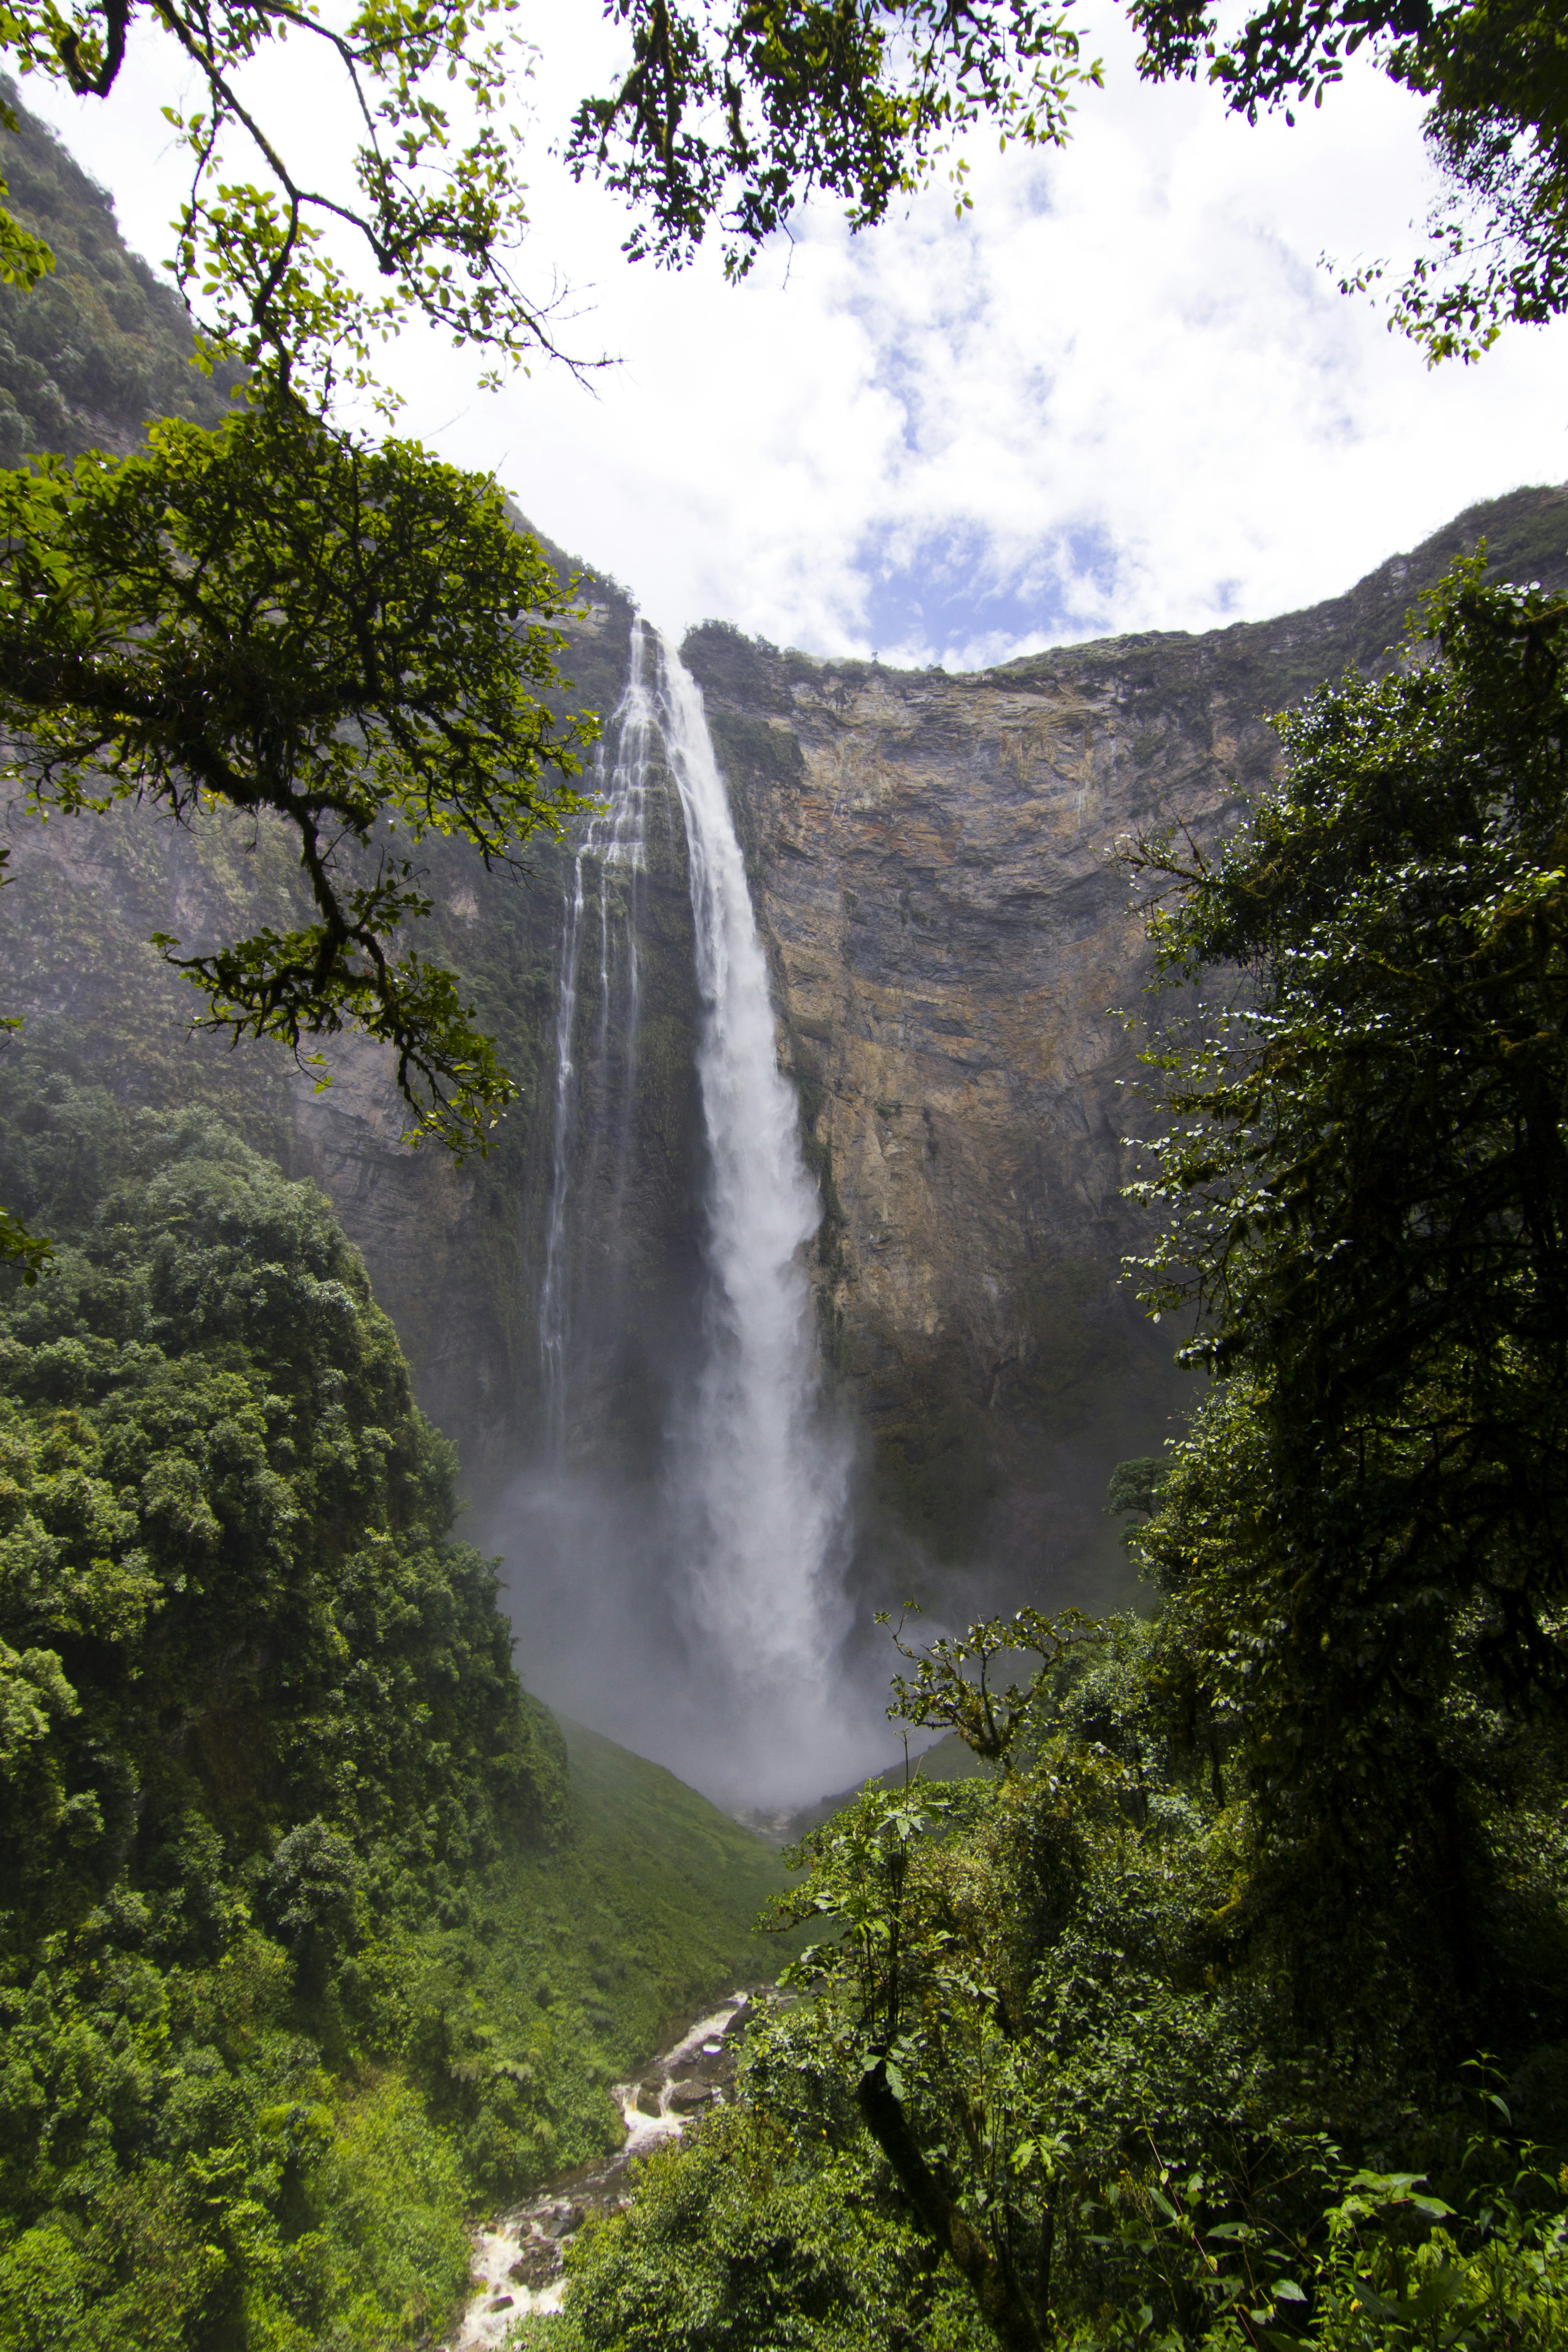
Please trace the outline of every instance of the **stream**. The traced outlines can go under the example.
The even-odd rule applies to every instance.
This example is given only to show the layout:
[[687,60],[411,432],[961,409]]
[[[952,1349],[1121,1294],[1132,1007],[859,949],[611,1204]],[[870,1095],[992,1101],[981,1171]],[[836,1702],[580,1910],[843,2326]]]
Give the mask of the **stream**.
[[476,2352],[501,2345],[512,2323],[525,2315],[562,2310],[564,2250],[588,2215],[619,2209],[629,2201],[627,2166],[663,2141],[679,2136],[688,2121],[725,2100],[734,2082],[736,2056],[728,2037],[778,1996],[771,1987],[734,1991],[632,2080],[611,2087],[627,2131],[625,2144],[607,2160],[570,2172],[538,2190],[478,2234],[473,2255],[474,2294],[447,2352]]

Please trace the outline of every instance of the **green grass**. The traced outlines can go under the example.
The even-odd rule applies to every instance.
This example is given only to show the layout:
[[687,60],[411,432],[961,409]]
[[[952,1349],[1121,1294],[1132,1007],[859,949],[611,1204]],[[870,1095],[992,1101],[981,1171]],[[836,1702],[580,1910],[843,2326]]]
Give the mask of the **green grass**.
[[569,1720],[562,1719],[580,1830],[577,1852],[592,1883],[583,1889],[605,1923],[597,1931],[625,1948],[652,1943],[663,1956],[668,2017],[704,1994],[728,1971],[740,1982],[774,1975],[782,1959],[777,1937],[754,1933],[758,1913],[791,1879],[775,1852],[665,1769]]
[[572,1833],[551,1853],[520,1853],[492,1875],[485,1908],[485,1957],[473,1986],[499,2051],[528,2062],[550,2087],[554,2131],[552,2169],[586,2160],[613,2144],[616,2125],[605,2086],[632,2074],[707,2003],[740,1985],[774,1978],[794,1940],[756,1933],[758,1914],[790,1881],[778,1854],[668,1771],[580,1726],[564,1721],[571,1779]]

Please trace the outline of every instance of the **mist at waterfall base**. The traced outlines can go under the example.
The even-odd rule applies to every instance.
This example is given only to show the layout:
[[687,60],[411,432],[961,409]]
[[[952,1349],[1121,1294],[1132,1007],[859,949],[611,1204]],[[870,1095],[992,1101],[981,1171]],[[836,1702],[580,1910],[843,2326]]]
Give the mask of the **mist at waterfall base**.
[[[853,1443],[822,1389],[805,1259],[822,1209],[802,1155],[795,1091],[779,1068],[768,975],[727,793],[696,684],[672,650],[638,624],[596,783],[601,801],[565,866],[556,1003],[553,1151],[539,1306],[542,1422],[534,1454],[511,1483],[485,1532],[488,1547],[503,1554],[524,1679],[552,1705],[658,1761],[731,1807],[781,1808],[814,1801],[889,1762],[898,1749],[885,1717],[886,1662],[864,1657],[846,1590],[853,1546]],[[616,1426],[584,1420],[579,1402],[632,1318],[626,1221],[637,1176],[632,1110],[639,1087],[644,979],[641,950],[650,807],[673,794],[683,827],[699,1022],[696,1060],[706,1170],[689,1293],[620,1383],[626,1403]],[[657,1427],[636,1428],[651,1398],[659,1399]]]

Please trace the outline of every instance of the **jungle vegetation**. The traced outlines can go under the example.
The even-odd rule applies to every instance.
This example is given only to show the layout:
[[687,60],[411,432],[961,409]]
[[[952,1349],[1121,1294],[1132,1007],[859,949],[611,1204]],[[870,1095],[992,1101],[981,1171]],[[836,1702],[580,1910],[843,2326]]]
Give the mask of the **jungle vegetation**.
[[801,2002],[752,2045],[743,2105],[650,2166],[633,2210],[596,2224],[573,2253],[565,2318],[521,2337],[608,2352],[697,2346],[1125,2347],[1378,2352],[1568,2345],[1568,601],[1485,582],[1485,552],[1459,562],[1417,615],[1404,662],[1378,679],[1352,674],[1282,720],[1284,774],[1247,823],[1216,841],[1152,837],[1128,852],[1175,1007],[1147,1056],[1170,1115],[1140,1188],[1168,1224],[1141,1272],[1152,1311],[1197,1313],[1188,1356],[1213,1376],[1186,1434],[1164,1456],[1122,1465],[1111,1491],[1158,1608],[1105,1623],[1025,1612],[903,1653],[890,1714],[962,1738],[990,1770],[963,1780],[874,1787],[805,1839],[780,1919],[816,1922],[820,1938],[788,1971]]
[[33,1287],[0,1270],[0,2337],[6,2352],[395,2347],[442,2330],[468,2287],[469,2215],[611,2146],[617,2121],[605,2085],[645,2059],[662,2026],[731,1971],[758,1972],[750,1919],[783,1875],[769,1852],[665,1774],[584,1733],[571,1742],[518,1685],[491,1563],[450,1538],[455,1454],[416,1410],[397,1341],[322,1198],[252,1153],[209,1112],[132,1114],[11,1051],[0,1074],[0,1172],[11,1199],[59,1236],[54,1265]]

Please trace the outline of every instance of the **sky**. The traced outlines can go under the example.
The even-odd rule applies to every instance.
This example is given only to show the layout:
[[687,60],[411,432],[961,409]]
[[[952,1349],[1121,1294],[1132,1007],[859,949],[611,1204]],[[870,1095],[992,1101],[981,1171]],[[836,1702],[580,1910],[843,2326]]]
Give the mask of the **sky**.
[[[552,155],[577,96],[612,83],[620,37],[589,0],[560,0],[521,25],[539,44],[525,167],[533,225],[518,272],[539,293],[564,286],[557,331],[577,355],[611,360],[584,381],[550,363],[485,394],[473,359],[412,332],[386,354],[385,372],[407,400],[402,425],[457,462],[496,472],[531,520],[572,553],[616,577],[667,635],[710,617],[818,655],[969,669],[1054,645],[1147,628],[1202,629],[1302,606],[1336,593],[1477,500],[1568,476],[1568,324],[1510,331],[1478,367],[1430,370],[1369,300],[1340,297],[1330,268],[1407,253],[1432,194],[1415,102],[1365,69],[1291,128],[1277,119],[1249,129],[1205,89],[1141,87],[1125,25],[1099,0],[1076,13],[1107,87],[1083,94],[1068,149],[1043,154],[971,142],[972,209],[959,220],[941,183],[882,228],[852,238],[829,205],[812,205],[739,288],[724,283],[716,251],[679,274],[624,260],[625,215],[599,191],[574,187]],[[167,252],[180,175],[157,110],[167,96],[145,36],[110,106],[26,88],[89,171],[112,192],[127,238],[154,262]],[[325,153],[339,141],[334,110],[286,58],[264,89],[293,137]]]

